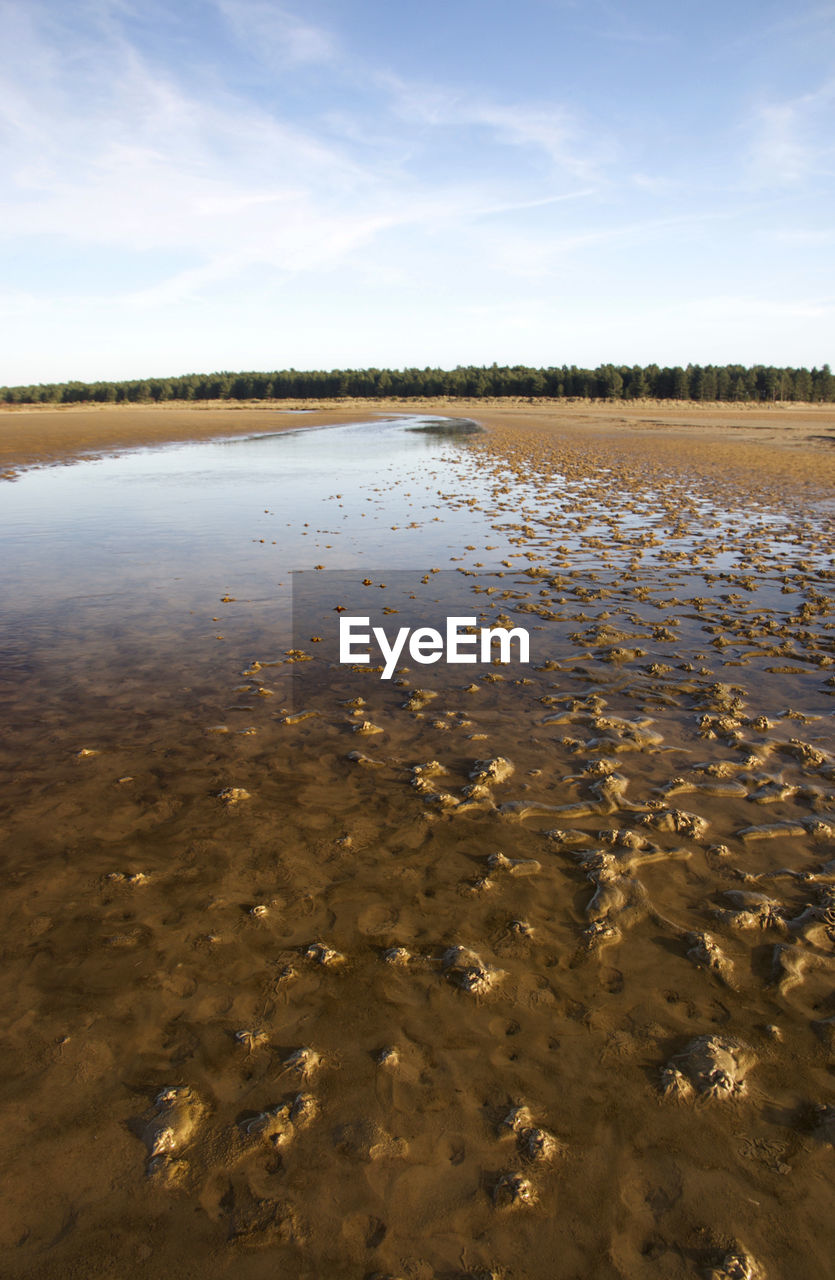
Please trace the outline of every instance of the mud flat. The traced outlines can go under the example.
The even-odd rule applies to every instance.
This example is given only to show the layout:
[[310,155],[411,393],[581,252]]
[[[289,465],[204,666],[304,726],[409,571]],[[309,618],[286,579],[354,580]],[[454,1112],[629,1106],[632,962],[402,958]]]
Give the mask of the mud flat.
[[8,478],[20,468],[69,462],[124,450],[177,442],[243,434],[297,429],[301,423],[317,426],[368,420],[369,408],[364,404],[312,408],[303,402],[278,402],[262,403],[232,402],[228,406],[196,405],[184,408],[170,402],[157,405],[126,405],[0,406],[0,472]]
[[[667,442],[679,453],[683,441],[692,440],[700,466],[707,463],[702,445],[710,442],[714,465],[732,448],[749,443],[767,446],[756,455],[756,466],[796,467],[801,474],[813,474],[815,450],[835,444],[835,416],[831,405],[753,404],[695,405],[689,402],[640,401],[617,404],[584,401],[468,400],[441,398],[432,402],[420,399],[226,402],[222,408],[213,403],[137,405],[0,406],[0,472],[9,475],[18,467],[52,464],[129,448],[222,436],[364,421],[375,415],[412,413],[474,418],[492,427],[506,426],[548,436],[580,430],[587,435],[629,436],[632,448],[662,450]],[[793,461],[773,459],[774,451],[789,446],[799,454]]]
[[[831,413],[632,407],[619,415],[523,404],[435,410],[482,421],[488,431],[333,477],[304,514],[282,509],[282,461],[277,453],[274,506],[241,487],[252,530],[223,525],[233,556],[216,585],[186,550],[108,605],[118,571],[103,560],[96,606],[50,595],[27,611],[26,583],[16,579],[0,653],[7,711],[0,818],[4,843],[3,968],[7,986],[1,1232],[5,1274],[23,1277],[201,1275],[539,1280],[827,1275],[835,1242],[831,1221],[835,1047],[835,788]],[[531,629],[531,665],[400,668],[389,682],[377,670],[336,664],[324,630],[338,609],[388,611],[392,623],[438,604]],[[270,595],[291,559],[320,582],[321,629],[279,635]]]

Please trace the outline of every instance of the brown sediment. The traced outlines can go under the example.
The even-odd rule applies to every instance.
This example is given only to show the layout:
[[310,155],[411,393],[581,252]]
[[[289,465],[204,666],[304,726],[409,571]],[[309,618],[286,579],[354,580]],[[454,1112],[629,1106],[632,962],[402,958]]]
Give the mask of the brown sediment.
[[[818,467],[830,465],[818,456],[835,446],[835,406],[785,403],[696,404],[689,402],[530,401],[523,399],[356,399],[347,400],[238,402],[183,404],[128,405],[0,406],[0,472],[163,443],[363,421],[380,414],[420,413],[473,418],[492,430],[503,429],[545,439],[570,437],[577,432],[607,448],[626,438],[632,456],[688,458],[717,476],[728,466],[776,472],[784,478],[815,479]],[[788,448],[794,456],[787,460],[783,451]]]
[[[6,1034],[0,1243],[9,1276],[391,1277],[528,1280],[826,1275],[833,1248],[830,1195],[835,939],[832,572],[831,452],[809,437],[831,431],[831,410],[454,404],[426,409],[475,417],[489,427],[438,481],[448,508],[464,505],[473,468],[486,480],[480,507],[509,546],[500,568],[468,567],[463,586],[476,609],[542,630],[543,658],[526,670],[409,670],[384,683],[376,670],[336,670],[318,653],[302,664],[265,647],[245,669],[210,649],[138,658],[126,685],[108,679],[105,641],[67,650],[8,689],[7,788],[0,800],[6,886],[3,916]],[[68,435],[2,457],[21,463],[70,456],[74,411],[60,414]],[[139,410],[143,420],[220,414],[260,431],[259,411]],[[109,441],[83,425],[84,449],[139,443],[121,428]],[[305,699],[292,706],[288,671]]]
[[0,406],[0,475],[11,475],[22,467],[52,465],[130,449],[179,442],[365,421],[378,412],[387,413],[376,401],[308,408],[304,402],[234,403],[228,405],[204,404],[185,407],[168,403],[156,405],[132,405]]

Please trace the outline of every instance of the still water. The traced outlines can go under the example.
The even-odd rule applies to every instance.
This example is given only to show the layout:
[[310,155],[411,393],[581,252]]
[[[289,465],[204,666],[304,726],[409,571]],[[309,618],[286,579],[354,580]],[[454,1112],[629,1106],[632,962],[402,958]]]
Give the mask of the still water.
[[[108,691],[101,713],[112,707],[112,691],[130,678],[145,688],[206,683],[247,663],[259,651],[279,652],[291,644],[291,572],[316,566],[339,569],[377,564],[414,567],[449,560],[451,549],[490,532],[486,517],[466,505],[451,509],[438,494],[449,459],[465,450],[471,423],[407,417],[138,450],[24,473],[0,490],[0,686],[18,710],[21,732],[33,715],[58,714],[64,723],[98,691]],[[497,552],[506,544],[494,535]]]
[[171,596],[191,608],[209,591],[219,597],[230,591],[260,598],[272,597],[293,571],[324,562],[329,569],[377,562],[397,567],[416,565],[433,556],[444,556],[466,536],[489,532],[486,519],[468,510],[448,510],[437,492],[442,469],[451,452],[465,446],[467,424],[443,434],[421,430],[433,420],[411,418],[307,429],[143,450],[24,473],[0,493],[0,553],[3,565],[3,628],[35,623],[106,596],[122,615],[156,607]]

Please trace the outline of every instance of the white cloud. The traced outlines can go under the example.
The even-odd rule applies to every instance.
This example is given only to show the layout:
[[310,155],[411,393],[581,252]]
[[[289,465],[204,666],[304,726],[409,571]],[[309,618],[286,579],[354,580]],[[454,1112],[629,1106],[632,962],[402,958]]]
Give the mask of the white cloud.
[[337,46],[332,34],[323,28],[312,25],[271,0],[215,0],[215,4],[237,39],[251,54],[269,65],[327,63],[333,61],[337,55]]
[[[396,159],[387,165],[356,160],[357,148],[348,140],[325,140],[315,132],[280,119],[250,101],[221,90],[209,100],[144,58],[111,23],[121,4],[104,2],[106,22],[84,37],[63,65],[49,42],[58,36],[49,21],[18,23],[20,74],[0,92],[8,133],[5,169],[9,189],[0,227],[8,237],[57,236],[74,245],[137,251],[179,251],[186,260],[163,280],[124,290],[126,304],[145,308],[168,306],[211,289],[257,263],[285,272],[307,271],[354,260],[357,252],[394,227],[445,228],[470,224],[485,216],[500,218],[590,195],[592,187],[529,194],[501,174],[467,182],[425,185]],[[436,96],[430,105],[422,91],[397,82],[397,104],[421,102],[422,119],[456,128],[479,125],[509,145],[537,149],[566,175],[587,177],[588,165],[573,152],[573,126],[563,113]],[[281,31],[297,29],[284,11],[236,0],[217,0],[237,20],[270,18]],[[95,72],[94,87],[78,83],[79,66]]]
[[[349,154],[243,100],[224,93],[209,101],[184,88],[130,47],[120,47],[115,58],[109,34],[100,32],[95,89],[79,84],[73,60],[62,65],[53,58],[45,31],[16,21],[19,72],[15,82],[9,65],[0,92],[0,118],[5,126],[5,199],[0,228],[8,236],[57,236],[80,245],[111,246],[129,250],[177,250],[206,258],[202,273],[206,281],[228,272],[235,263],[263,259],[285,266],[330,255],[368,235],[373,175],[354,163]],[[199,271],[190,273],[194,285],[201,279]]]
[[[412,79],[349,55],[330,32],[267,0],[200,0],[214,18],[211,38],[179,58],[182,17],[150,0],[0,1],[0,40],[16,53],[0,69],[1,229],[15,257],[33,269],[11,271],[3,308],[16,318],[3,357],[54,372],[40,363],[51,350],[61,375],[128,374],[128,359],[156,369],[236,363],[372,363],[494,358],[538,362],[559,342],[559,359],[619,358],[619,343],[642,341],[646,358],[667,358],[676,333],[693,332],[718,357],[729,332],[764,333],[779,351],[782,326],[821,346],[829,302],[757,299],[761,265],[748,250],[769,234],[762,221],[777,168],[785,191],[805,193],[825,167],[832,85],[792,98],[773,95],[747,124],[756,134],[749,176],[758,194],[740,209],[738,176],[706,175],[694,162],[667,175],[661,150],[646,161],[631,125],[615,119],[605,131],[543,82],[504,97]],[[817,242],[796,229],[800,270]],[[230,71],[212,42],[224,22]],[[810,204],[803,225],[827,227],[826,216]],[[314,102],[305,116],[284,103]],[[37,266],[42,243],[52,265]],[[699,358],[681,342],[680,359]],[[691,305],[701,290],[718,295]]]
[[584,129],[571,111],[559,104],[502,103],[483,97],[445,90],[432,85],[406,82],[390,73],[384,73],[377,77],[379,83],[391,93],[394,109],[404,122],[428,125],[440,130],[460,130],[474,127],[483,129],[497,143],[541,153],[554,169],[585,181],[600,178],[604,162],[611,159],[611,142],[604,142]]
[[587,180],[597,172],[598,164],[585,154],[585,145],[579,141],[578,132],[567,112],[558,108],[537,108],[499,105],[486,102],[474,102],[465,105],[461,117],[462,122],[481,125],[494,130],[498,139],[511,145],[538,148],[559,168],[566,170],[576,177]]
[[835,160],[830,125],[835,95],[835,80],[829,80],[814,91],[787,99],[764,102],[755,113],[751,127],[754,136],[749,159],[749,170],[755,182],[762,186],[793,186],[822,177],[832,177]]
[[778,39],[784,52],[791,43],[808,43],[809,47],[819,46],[821,42],[831,39],[831,29],[835,21],[835,3],[822,3],[803,8],[796,4],[792,8],[792,12],[783,14],[780,18],[772,22],[765,21],[754,24],[746,23],[744,32],[740,37],[723,40],[721,53],[735,57],[741,49],[749,55],[753,44],[770,43]]

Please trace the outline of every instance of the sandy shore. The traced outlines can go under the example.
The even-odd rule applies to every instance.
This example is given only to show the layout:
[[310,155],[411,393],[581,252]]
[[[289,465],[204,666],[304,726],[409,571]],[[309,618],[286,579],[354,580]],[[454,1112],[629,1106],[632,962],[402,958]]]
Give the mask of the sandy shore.
[[470,417],[492,429],[501,427],[543,437],[580,432],[604,445],[628,438],[630,450],[686,458],[717,473],[727,466],[768,468],[773,473],[803,481],[824,481],[833,464],[827,460],[835,443],[835,405],[731,405],[653,402],[607,404],[592,402],[531,402],[520,400],[441,400],[408,400],[299,401],[183,406],[174,404],[123,406],[0,407],[0,473],[8,474],[21,467],[59,463],[80,457],[177,441],[360,421],[379,414],[420,413]]
[[134,448],[258,432],[298,429],[301,425],[316,426],[365,420],[370,414],[364,403],[308,410],[302,402],[275,403],[268,406],[243,403],[220,407],[210,406],[145,405],[108,406],[70,405],[59,408],[30,406],[0,408],[0,473],[12,474],[21,467],[55,464]]

